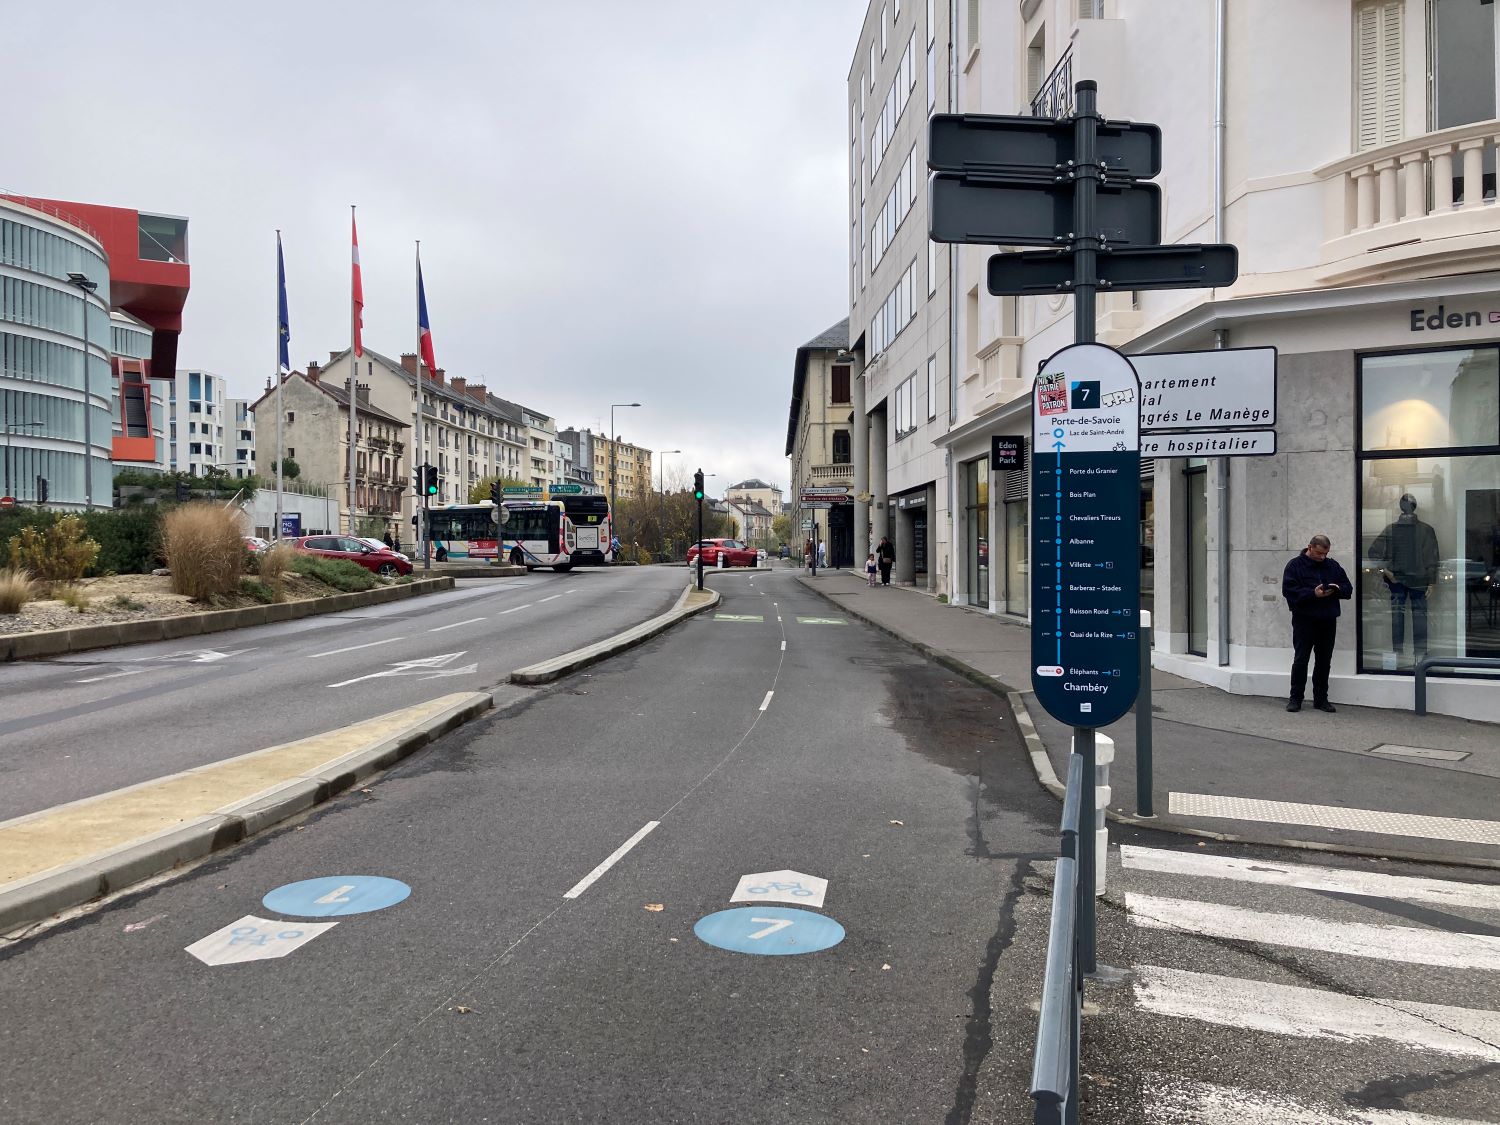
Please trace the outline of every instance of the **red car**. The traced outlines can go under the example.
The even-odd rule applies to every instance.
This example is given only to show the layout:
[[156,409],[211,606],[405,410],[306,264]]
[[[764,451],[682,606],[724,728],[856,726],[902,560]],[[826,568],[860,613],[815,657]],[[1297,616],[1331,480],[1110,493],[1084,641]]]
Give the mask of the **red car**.
[[384,577],[393,577],[412,574],[413,565],[404,555],[382,548],[376,548],[355,538],[347,536],[308,536],[289,540],[296,550],[326,558],[351,561]]
[[758,567],[759,552],[737,540],[725,538],[704,539],[688,549],[687,562],[691,565],[695,563],[701,549],[704,567],[717,567],[722,554],[724,567],[742,566],[749,567]]

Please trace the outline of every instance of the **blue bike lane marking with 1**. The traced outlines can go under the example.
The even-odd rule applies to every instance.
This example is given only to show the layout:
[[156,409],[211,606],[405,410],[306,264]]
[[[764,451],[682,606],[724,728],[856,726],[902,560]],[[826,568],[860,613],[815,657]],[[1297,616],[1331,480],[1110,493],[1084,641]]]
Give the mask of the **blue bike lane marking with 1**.
[[353,875],[323,877],[286,884],[266,894],[261,902],[268,911],[299,917],[320,917],[343,916],[384,909],[404,901],[411,893],[410,886],[398,880],[378,876]]
[[818,952],[840,943],[845,937],[845,929],[834,920],[806,910],[765,905],[730,909],[705,916],[694,925],[694,934],[705,943],[728,951],[773,956]]

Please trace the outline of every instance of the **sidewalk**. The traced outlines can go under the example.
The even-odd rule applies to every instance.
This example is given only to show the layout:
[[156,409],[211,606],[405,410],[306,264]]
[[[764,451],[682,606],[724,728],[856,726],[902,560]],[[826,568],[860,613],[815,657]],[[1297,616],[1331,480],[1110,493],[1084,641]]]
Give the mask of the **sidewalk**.
[[[1158,671],[1153,673],[1153,820],[1136,820],[1135,713],[1101,731],[1115,740],[1111,816],[1153,828],[1238,840],[1442,862],[1500,866],[1500,727],[1448,717],[1342,705],[1333,716],[1309,708],[1289,715],[1281,699],[1235,695]],[[861,573],[823,570],[813,579],[803,571],[798,580],[855,616],[886,631],[961,673],[1009,692],[1022,731],[1032,741],[1039,779],[1051,787],[1065,774],[1072,732],[1041,710],[1030,689],[1030,630],[1026,625],[940,602],[908,588],[868,588]]]

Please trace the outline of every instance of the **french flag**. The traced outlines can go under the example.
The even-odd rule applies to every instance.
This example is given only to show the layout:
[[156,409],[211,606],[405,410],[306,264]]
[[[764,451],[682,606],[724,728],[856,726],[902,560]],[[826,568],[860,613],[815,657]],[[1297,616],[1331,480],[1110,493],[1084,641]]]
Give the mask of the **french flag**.
[[422,275],[419,251],[417,261],[417,289],[419,324],[419,349],[422,362],[426,364],[430,373],[437,370]]

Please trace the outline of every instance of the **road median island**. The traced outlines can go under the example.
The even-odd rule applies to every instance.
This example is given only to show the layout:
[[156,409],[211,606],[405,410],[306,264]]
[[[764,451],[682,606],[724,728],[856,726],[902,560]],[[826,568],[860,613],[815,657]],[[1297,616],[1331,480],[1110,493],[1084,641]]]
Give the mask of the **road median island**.
[[169,640],[267,624],[402,600],[453,588],[455,578],[448,575],[359,591],[257,606],[199,612],[71,628],[0,635],[0,661],[6,662],[66,654],[119,645]]
[[391,766],[448,731],[491,709],[494,699],[487,693],[455,693],[329,732],[275,746],[0,823],[0,934],[28,925],[232,845],[324,801],[373,774]]
[[510,676],[510,683],[522,685],[545,684],[640,644],[667,630],[677,623],[719,604],[723,597],[718,592],[689,585],[671,610],[609,638],[548,660],[513,671]]

